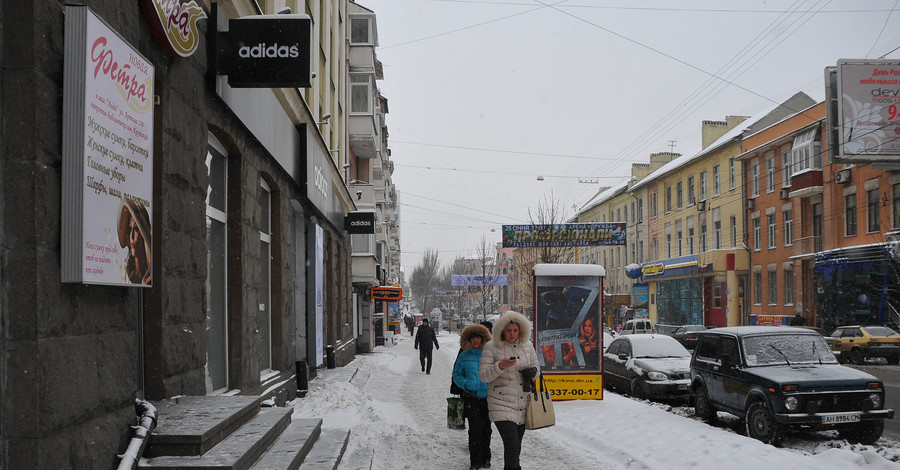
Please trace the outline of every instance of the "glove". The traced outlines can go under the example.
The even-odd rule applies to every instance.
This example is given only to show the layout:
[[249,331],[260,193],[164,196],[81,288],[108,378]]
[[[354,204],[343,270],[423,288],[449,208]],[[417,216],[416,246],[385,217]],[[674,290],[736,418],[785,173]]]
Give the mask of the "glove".
[[523,378],[523,392],[531,392],[533,387],[533,380],[537,373],[537,369],[534,367],[530,367],[520,370]]

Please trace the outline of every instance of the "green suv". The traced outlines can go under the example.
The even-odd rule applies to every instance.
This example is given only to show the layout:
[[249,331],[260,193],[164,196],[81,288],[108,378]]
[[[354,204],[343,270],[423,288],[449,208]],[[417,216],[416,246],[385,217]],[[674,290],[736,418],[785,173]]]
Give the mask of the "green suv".
[[787,327],[746,326],[713,329],[703,333],[691,358],[691,389],[696,415],[711,424],[716,421],[718,411],[726,412],[744,419],[747,436],[778,446],[789,428],[836,429],[841,437],[852,442],[872,444],[882,436],[884,420],[893,418],[894,410],[884,408],[885,396],[882,381],[871,375],[839,364],[821,335],[813,331]]

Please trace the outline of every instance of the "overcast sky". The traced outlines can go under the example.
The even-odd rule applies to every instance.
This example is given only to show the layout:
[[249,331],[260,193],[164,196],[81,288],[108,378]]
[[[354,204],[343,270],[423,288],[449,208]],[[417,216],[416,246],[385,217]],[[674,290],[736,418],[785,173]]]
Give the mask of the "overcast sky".
[[[389,101],[388,130],[400,207],[402,265],[409,274],[427,248],[438,250],[443,262],[474,254],[483,235],[492,243],[500,241],[501,225],[529,223],[528,212],[551,194],[571,215],[600,189],[630,176],[631,163],[648,163],[650,153],[672,151],[686,154],[699,150],[701,120],[723,120],[730,115],[750,116],[801,91],[820,101],[824,98],[823,70],[843,58],[900,58],[900,0],[637,1],[573,0],[356,0],[376,13],[379,39],[378,57],[384,66],[384,79],[378,86]],[[599,177],[599,183],[579,183],[579,178]]]

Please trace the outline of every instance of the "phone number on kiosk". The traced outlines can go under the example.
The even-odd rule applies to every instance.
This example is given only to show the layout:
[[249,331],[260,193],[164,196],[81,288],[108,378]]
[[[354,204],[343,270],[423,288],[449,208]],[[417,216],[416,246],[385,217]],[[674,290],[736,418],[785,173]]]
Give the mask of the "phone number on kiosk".
[[586,389],[579,388],[577,389],[548,389],[552,396],[563,396],[561,397],[570,396],[599,396],[602,392],[602,388]]

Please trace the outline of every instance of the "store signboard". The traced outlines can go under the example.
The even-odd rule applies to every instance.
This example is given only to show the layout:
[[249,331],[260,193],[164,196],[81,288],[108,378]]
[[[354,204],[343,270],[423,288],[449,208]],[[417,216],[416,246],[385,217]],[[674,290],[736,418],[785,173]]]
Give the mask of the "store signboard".
[[63,119],[62,250],[61,277],[63,282],[93,284],[150,286],[152,282],[152,233],[154,104],[155,67],[132,46],[85,6],[66,6],[65,56]]
[[227,20],[227,29],[216,34],[215,59],[217,75],[226,75],[229,86],[236,88],[311,88],[310,54],[311,44],[311,19],[308,15],[288,14],[279,15],[258,15]]
[[584,246],[595,246],[626,245],[626,224],[617,222],[602,223],[545,224],[535,225],[502,225],[503,236],[502,243],[502,248]]
[[167,54],[188,57],[194,53],[199,45],[201,37],[198,26],[199,21],[208,17],[195,0],[186,1],[180,0],[138,0],[156,41]]

